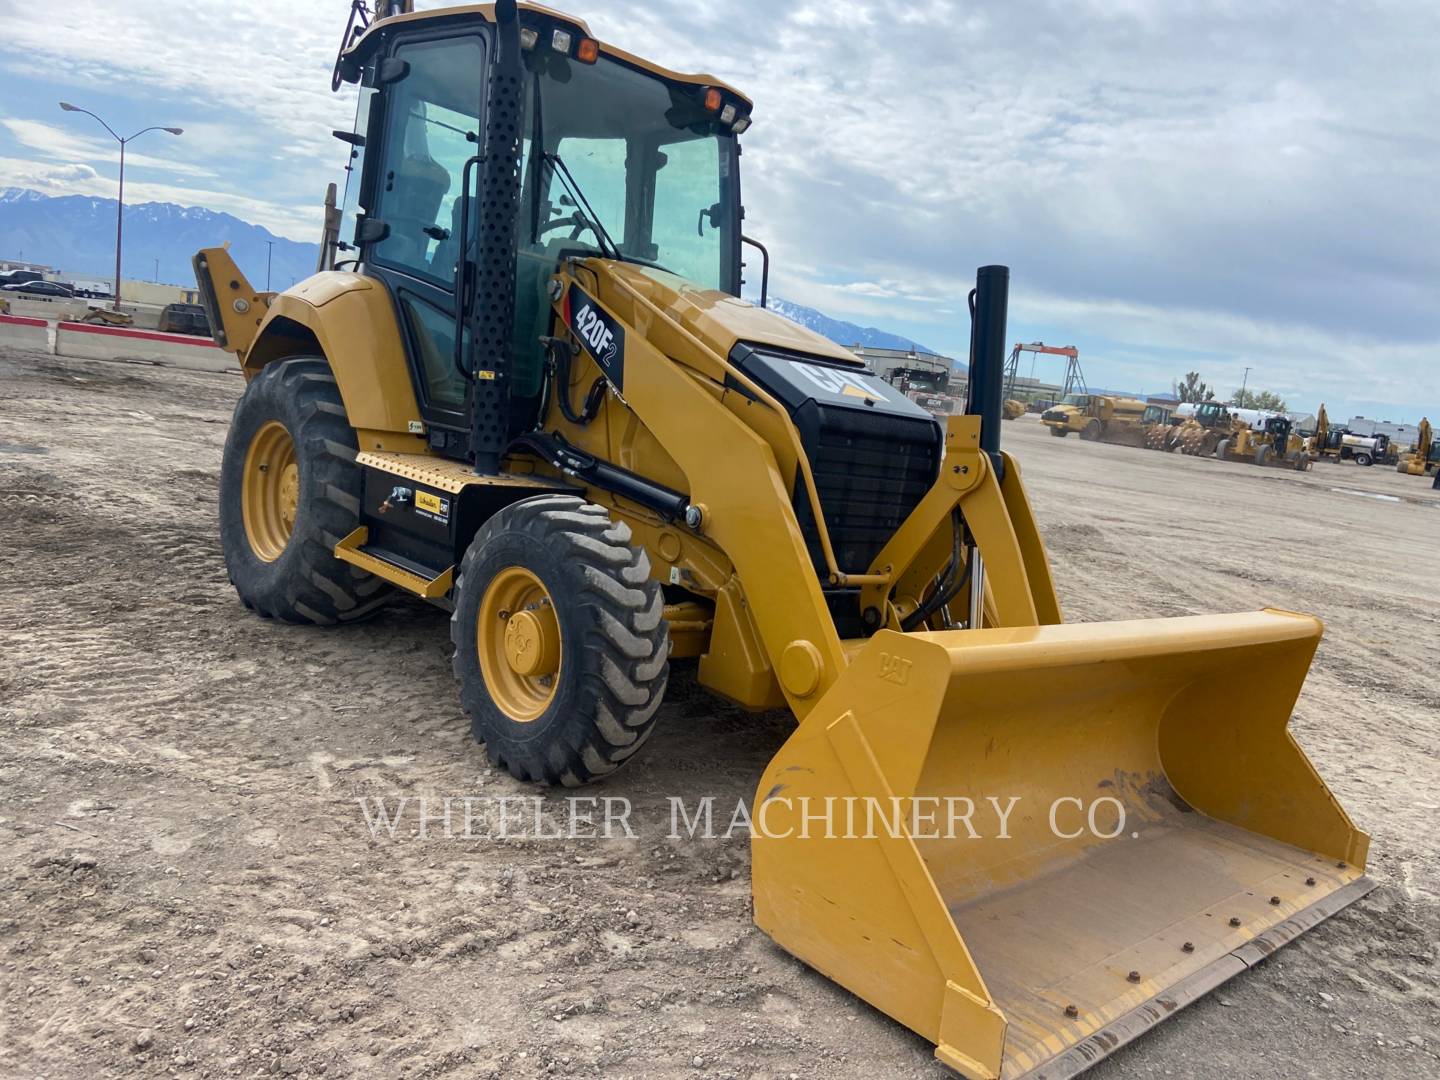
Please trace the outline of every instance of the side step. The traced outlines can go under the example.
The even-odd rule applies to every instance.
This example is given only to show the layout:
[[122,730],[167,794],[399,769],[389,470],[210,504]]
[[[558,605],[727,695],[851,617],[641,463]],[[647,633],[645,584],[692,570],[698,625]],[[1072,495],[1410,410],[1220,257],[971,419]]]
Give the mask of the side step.
[[424,599],[437,599],[446,595],[453,586],[454,566],[449,567],[434,578],[427,578],[363,548],[368,539],[369,529],[360,525],[336,545],[334,553],[337,558],[356,566]]

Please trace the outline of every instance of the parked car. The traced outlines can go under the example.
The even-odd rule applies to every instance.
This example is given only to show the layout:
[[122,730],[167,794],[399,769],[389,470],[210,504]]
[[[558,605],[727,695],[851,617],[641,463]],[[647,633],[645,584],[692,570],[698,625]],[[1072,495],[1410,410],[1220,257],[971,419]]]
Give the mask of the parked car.
[[0,287],[0,291],[13,294],[27,294],[41,296],[47,298],[72,298],[74,293],[69,287],[59,283],[40,280],[9,284]]
[[158,329],[163,332],[169,332],[211,337],[211,330],[203,306],[190,304],[174,303],[165,306],[162,310],[159,319]]
[[24,270],[14,270],[10,271],[0,272],[0,286],[17,284],[43,280],[43,274],[36,271]]

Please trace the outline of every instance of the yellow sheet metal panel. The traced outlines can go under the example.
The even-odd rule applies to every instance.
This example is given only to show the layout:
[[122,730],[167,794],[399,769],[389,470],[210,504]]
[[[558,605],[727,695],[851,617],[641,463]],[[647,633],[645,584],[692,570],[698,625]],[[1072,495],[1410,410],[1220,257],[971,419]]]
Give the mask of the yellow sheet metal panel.
[[[1103,624],[1051,625],[903,635],[883,630],[852,655],[850,665],[771,762],[757,790],[752,868],[757,922],[786,948],[936,1043],[941,1059],[972,1074],[1014,1078],[1040,1067],[1175,987],[1225,969],[1250,942],[1332,907],[1362,875],[1367,839],[1346,817],[1285,729],[1321,631],[1317,620],[1285,612],[1265,612]],[[829,837],[816,818],[826,801],[881,799],[877,836]],[[952,983],[1003,1021],[1003,1051],[982,1024],[954,1036],[941,1023]],[[1245,702],[1215,709],[1215,687],[1246,686]],[[908,801],[894,821],[902,837],[885,835],[890,797]]]
[[[351,427],[407,435],[421,419],[394,307],[386,290],[363,277],[338,271],[325,271],[274,297],[252,347],[242,358],[247,379],[278,358],[313,353],[315,347],[295,332],[297,327],[312,334],[334,373]],[[415,449],[423,448],[423,440],[415,438]]]
[[[823,357],[863,367],[863,362],[854,354],[824,337],[777,314],[721,291],[701,289],[679,277],[656,269],[635,265],[589,260],[590,264],[603,266],[605,272],[630,285],[722,356],[727,356],[738,341],[750,342]],[[627,307],[621,295],[607,292],[600,298],[608,304],[614,304],[623,316]],[[687,349],[670,354],[686,363],[695,350]]]

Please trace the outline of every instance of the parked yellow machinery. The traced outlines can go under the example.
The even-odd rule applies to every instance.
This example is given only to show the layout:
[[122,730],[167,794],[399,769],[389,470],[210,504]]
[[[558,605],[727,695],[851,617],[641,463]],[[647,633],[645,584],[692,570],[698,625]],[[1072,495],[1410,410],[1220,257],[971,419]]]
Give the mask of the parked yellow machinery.
[[1075,393],[1066,396],[1062,401],[1042,413],[1042,421],[1054,437],[1064,437],[1073,432],[1088,441],[1116,441],[1106,436],[1119,434],[1138,427],[1147,408],[1146,403],[1136,399],[1084,393]]
[[1427,417],[1422,419],[1417,435],[1416,442],[1409,452],[1401,456],[1397,466],[1397,471],[1403,474],[1419,476],[1429,475],[1435,472],[1440,460],[1440,441],[1435,440],[1433,428]]
[[1215,456],[1223,460],[1247,462],[1257,465],[1305,471],[1311,467],[1313,460],[1307,451],[1305,441],[1294,432],[1292,423],[1286,416],[1266,417],[1258,431],[1238,420],[1232,428],[1232,432],[1217,445]]
[[[1366,835],[1352,824],[1287,730],[1322,630],[1317,618],[1283,611],[1065,625],[1018,463],[1000,448],[1008,270],[985,266],[977,273],[967,412],[937,420],[831,343],[763,309],[742,301],[738,136],[751,124],[751,101],[713,76],[677,73],[596,40],[583,22],[539,6],[497,3],[415,12],[394,1],[347,31],[333,80],[365,86],[354,182],[342,263],[277,294],[254,289],[223,247],[196,255],[197,278],[218,343],[236,354],[247,382],[226,438],[218,511],[227,570],[244,604],[282,622],[335,624],[367,617],[398,591],[447,608],[461,702],[491,761],[521,780],[578,785],[614,774],[654,730],[671,662],[695,660],[700,684],[751,709],[789,707],[798,725],[760,777],[751,809],[754,918],[784,948],[933,1042],[940,1060],[971,1078],[1070,1077],[1368,891]],[[970,840],[969,815],[992,799],[1008,809],[1000,835]],[[1216,687],[1244,688],[1245,708],[1216,709]],[[414,687],[448,709],[441,687]]]

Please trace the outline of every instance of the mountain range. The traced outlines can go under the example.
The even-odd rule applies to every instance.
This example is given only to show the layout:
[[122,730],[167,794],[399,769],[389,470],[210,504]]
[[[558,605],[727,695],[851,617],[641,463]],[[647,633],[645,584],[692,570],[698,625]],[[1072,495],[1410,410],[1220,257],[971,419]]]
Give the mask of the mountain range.
[[[122,274],[127,278],[188,285],[194,281],[190,258],[202,247],[228,242],[233,256],[258,287],[264,286],[264,269],[269,256],[269,287],[281,290],[313,273],[318,262],[318,245],[283,238],[232,215],[203,208],[151,202],[126,205],[124,214]],[[109,281],[113,276],[116,200],[81,195],[49,196],[31,189],[0,188],[0,258],[23,259],[53,267],[72,279]],[[773,297],[768,302],[769,308],[841,345],[933,353],[931,349],[894,333],[833,318],[814,308]]]
[[[194,285],[191,258],[199,248],[229,242],[236,260],[263,286],[268,254],[271,286],[280,290],[316,271],[318,245],[292,241],[231,215],[203,208],[151,202],[125,205],[122,273],[127,279],[156,280],[170,284]],[[0,258],[23,259],[54,267],[69,278],[111,281],[114,270],[116,200],[79,195],[51,196],[23,188],[0,188]]]

